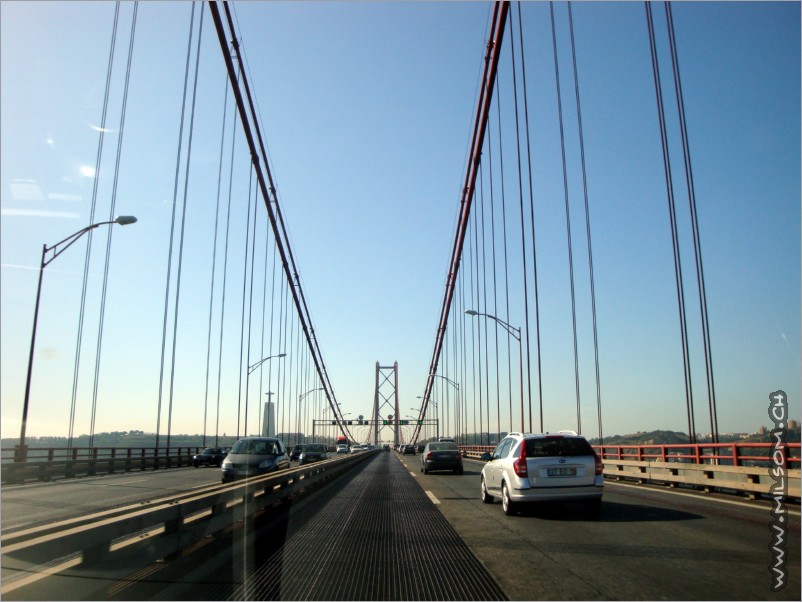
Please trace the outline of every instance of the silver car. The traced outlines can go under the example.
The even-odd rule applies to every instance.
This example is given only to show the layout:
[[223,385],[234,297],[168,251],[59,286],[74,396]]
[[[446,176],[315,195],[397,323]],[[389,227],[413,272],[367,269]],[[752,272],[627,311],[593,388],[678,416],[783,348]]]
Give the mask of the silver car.
[[531,434],[511,433],[501,441],[492,454],[483,454],[482,459],[487,461],[481,473],[481,497],[483,502],[492,503],[496,497],[501,499],[505,514],[512,515],[520,503],[546,501],[581,501],[592,514],[600,512],[603,489],[603,464],[585,438],[571,431],[562,431],[557,434]]
[[238,478],[244,478],[289,468],[290,464],[289,457],[281,440],[275,438],[261,437],[247,437],[238,440],[224,460],[221,467],[222,477],[222,482],[226,483]]

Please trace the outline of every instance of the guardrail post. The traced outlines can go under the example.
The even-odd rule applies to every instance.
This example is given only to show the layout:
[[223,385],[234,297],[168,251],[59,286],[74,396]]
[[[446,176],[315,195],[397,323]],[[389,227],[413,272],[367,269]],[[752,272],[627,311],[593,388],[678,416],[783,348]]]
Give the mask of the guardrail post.
[[98,452],[97,448],[92,448],[91,456],[88,460],[88,475],[93,476],[96,474],[97,451]]
[[78,451],[76,447],[68,450],[68,454],[65,469],[65,478],[75,478],[74,466],[77,461],[77,455]]

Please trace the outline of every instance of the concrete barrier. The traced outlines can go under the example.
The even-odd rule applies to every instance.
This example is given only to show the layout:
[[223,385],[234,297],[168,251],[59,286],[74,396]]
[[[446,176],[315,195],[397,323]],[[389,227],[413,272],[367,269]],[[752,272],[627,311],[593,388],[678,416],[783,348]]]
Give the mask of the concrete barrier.
[[[675,486],[679,484],[689,485],[709,491],[716,489],[735,491],[754,497],[770,494],[774,481],[768,467],[756,466],[723,466],[711,464],[696,464],[658,461],[604,460],[604,475],[609,478],[630,479],[640,482],[654,482]],[[800,499],[800,475],[802,471],[798,469],[787,469],[786,474],[786,498]]]

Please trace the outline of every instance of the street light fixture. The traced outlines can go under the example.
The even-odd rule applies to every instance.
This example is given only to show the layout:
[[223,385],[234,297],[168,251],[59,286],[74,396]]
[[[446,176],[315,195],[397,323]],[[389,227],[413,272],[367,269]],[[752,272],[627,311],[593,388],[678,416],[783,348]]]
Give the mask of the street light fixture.
[[248,374],[250,375],[254,370],[265,362],[271,359],[276,358],[281,358],[286,357],[286,353],[282,353],[275,355],[269,356],[262,359],[248,368]]
[[519,342],[519,361],[520,383],[520,397],[521,419],[521,432],[525,432],[524,423],[524,405],[522,352],[521,328],[517,328],[500,319],[495,316],[489,314],[478,312],[474,310],[465,310],[465,315],[476,316],[482,316],[494,320],[503,327]]
[[[114,220],[95,223],[80,230],[49,247],[45,244],[42,252],[34,314],[29,361],[28,365],[19,444],[15,458],[15,462],[25,462],[27,455],[25,441],[32,375],[32,370],[39,309],[44,268],[80,238],[84,234],[102,225],[116,224],[124,226],[135,223],[138,219],[133,216],[118,216]],[[47,254],[52,251],[52,256],[48,258]]]

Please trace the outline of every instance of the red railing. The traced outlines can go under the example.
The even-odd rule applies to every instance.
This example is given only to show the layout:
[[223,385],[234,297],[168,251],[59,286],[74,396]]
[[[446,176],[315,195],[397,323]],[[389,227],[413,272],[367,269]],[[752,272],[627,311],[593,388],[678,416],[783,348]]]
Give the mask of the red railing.
[[[593,447],[603,460],[661,461],[666,462],[679,462],[699,464],[712,463],[723,465],[742,466],[747,462],[771,462],[772,443],[731,442],[715,444],[710,443],[696,444],[636,445],[621,446],[607,445]],[[783,452],[783,465],[787,468],[800,468],[800,443],[788,443],[778,448]],[[760,450],[766,453],[756,453],[752,450]]]
[[[748,463],[771,462],[770,454],[772,447],[772,443],[732,442],[730,443],[708,444],[623,445],[619,446],[614,445],[592,446],[597,454],[604,460],[654,461],[742,466]],[[780,447],[783,453],[783,463],[785,468],[794,468],[799,469],[802,456],[799,443],[788,443]],[[492,453],[496,446],[459,446],[463,452],[478,455],[485,452]]]

